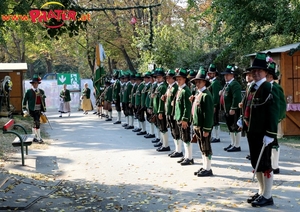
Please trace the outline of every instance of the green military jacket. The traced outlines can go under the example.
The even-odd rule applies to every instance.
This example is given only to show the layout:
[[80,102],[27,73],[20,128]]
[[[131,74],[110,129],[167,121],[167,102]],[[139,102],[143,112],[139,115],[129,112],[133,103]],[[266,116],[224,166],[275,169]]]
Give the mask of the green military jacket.
[[176,96],[175,111],[175,120],[180,121],[184,121],[189,122],[191,119],[191,108],[192,106],[190,101],[189,98],[191,96],[191,92],[188,86],[184,86],[182,89],[178,88],[178,91]]
[[153,109],[153,101],[152,94],[153,96],[157,86],[157,82],[153,82],[151,85],[151,88],[149,94],[148,92],[149,98],[149,108],[152,109]]
[[142,104],[142,92],[145,86],[145,84],[146,83],[142,82],[137,86],[135,97],[135,106],[141,106]]
[[212,130],[213,122],[214,107],[213,98],[209,90],[207,89],[206,89],[201,92],[200,92],[195,96],[193,106],[192,104],[193,120],[193,126],[196,127],[202,127],[204,132],[209,132]]
[[88,88],[84,88],[82,92],[82,96],[86,96],[87,99],[90,99],[91,90]]
[[135,84],[133,84],[130,95],[130,102],[132,105],[133,107],[135,105],[135,101],[136,91],[138,86],[135,82]]
[[156,114],[165,113],[165,102],[161,100],[161,97],[166,93],[167,87],[167,86],[166,82],[162,82],[158,84],[154,92],[153,103],[153,113]]
[[64,102],[68,102],[71,101],[70,91],[68,89],[64,90],[65,89],[61,90],[60,94],[60,98],[62,98]]
[[[248,126],[247,133],[263,133],[267,136],[274,138],[278,137],[277,136],[277,129],[280,111],[280,108],[278,90],[274,88],[270,82],[264,81],[256,91],[254,91],[253,97],[251,101],[250,108],[250,113],[249,122]],[[247,107],[244,104],[243,107]]]
[[242,98],[241,93],[241,85],[235,80],[233,80],[227,87],[225,84],[225,90],[223,94],[224,99],[224,103],[223,107],[225,111],[225,112],[229,112],[229,110],[235,110],[239,109],[238,106],[238,105],[241,101]]
[[178,86],[176,82],[171,86],[173,87],[169,87],[167,88],[166,97],[166,101],[165,105],[166,109],[166,115],[170,115],[174,116],[175,110],[174,111],[175,106],[174,101],[178,90]]
[[26,108],[28,102],[28,109],[32,111],[36,110],[35,109],[36,101],[38,96],[42,97],[41,98],[41,110],[42,112],[46,112],[46,108],[45,99],[46,98],[44,90],[37,88],[38,92],[37,93],[32,89],[28,89],[26,92],[22,102],[23,108]]
[[286,108],[287,106],[283,90],[281,86],[275,82],[271,83],[273,84],[273,88],[278,90],[279,101],[280,111],[279,118],[279,122],[286,117]]
[[120,98],[121,84],[119,79],[118,79],[114,82],[113,87],[113,100],[118,100],[116,99]]
[[141,96],[141,106],[144,107],[149,108],[150,100],[150,96],[148,95],[150,91],[151,87],[151,83],[149,82],[148,84],[144,84],[144,85]]
[[220,100],[219,91],[223,89],[222,88],[220,81],[219,82],[218,78],[214,78],[211,82],[211,84],[208,88],[208,89],[211,93],[213,98],[214,105],[215,107],[220,104]]
[[124,86],[124,91],[122,97],[123,98],[122,102],[126,103],[130,103],[130,101],[131,91],[133,86],[131,82],[129,80]]
[[105,93],[104,97],[104,101],[111,102],[112,102],[113,98],[112,99],[113,95],[113,90],[112,86],[107,86],[105,89],[104,93]]

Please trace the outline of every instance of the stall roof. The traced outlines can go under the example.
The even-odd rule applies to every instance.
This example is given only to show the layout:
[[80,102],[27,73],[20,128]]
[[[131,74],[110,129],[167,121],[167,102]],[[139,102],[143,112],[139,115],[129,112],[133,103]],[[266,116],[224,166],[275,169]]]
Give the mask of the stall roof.
[[27,63],[0,63],[0,71],[8,71],[21,70],[25,70],[29,69],[27,67]]
[[[291,44],[290,44],[283,46],[275,48],[262,51],[260,52],[267,53],[269,50],[272,53],[277,53],[286,52],[293,48],[297,48],[300,44],[300,42],[297,43]],[[253,54],[244,55],[247,56],[254,56],[257,54],[255,53],[251,53]]]

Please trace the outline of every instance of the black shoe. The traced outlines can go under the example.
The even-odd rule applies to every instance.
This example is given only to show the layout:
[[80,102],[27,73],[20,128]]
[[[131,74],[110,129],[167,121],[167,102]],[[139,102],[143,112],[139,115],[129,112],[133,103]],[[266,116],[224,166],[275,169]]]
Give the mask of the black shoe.
[[170,153],[167,155],[170,156],[176,152],[177,151],[174,151]]
[[121,125],[123,126],[121,127],[127,127],[129,125],[125,123]]
[[163,145],[161,144],[163,143],[159,142],[155,144],[154,147],[161,147]]
[[39,142],[39,141],[36,137],[35,139],[34,137],[33,142]]
[[139,132],[135,135],[146,135],[148,133],[145,131],[141,131],[143,132]]
[[147,138],[155,138],[155,135],[153,134],[148,134],[143,137]]
[[200,168],[198,171],[194,172],[194,175],[198,175],[198,173],[202,171],[203,169],[204,171],[204,168]]
[[242,150],[240,149],[242,148],[238,147],[233,146],[233,147],[227,150],[227,152],[238,152]]
[[194,163],[193,159],[189,159],[187,157],[182,163],[181,161],[181,165],[190,165],[194,164]]
[[112,124],[121,124],[121,121],[117,121]]
[[93,113],[94,115],[99,113],[97,111]]
[[124,128],[126,129],[134,129],[134,126],[128,126],[126,127]]
[[180,163],[184,161],[185,159],[183,156],[181,159],[176,162],[179,163]]
[[273,199],[271,196],[269,199],[264,198],[266,197],[260,196],[251,203],[252,207],[262,207],[270,205],[273,205],[274,204]]
[[260,195],[257,193],[255,194],[254,195],[247,199],[247,203],[251,203],[257,199]]
[[197,176],[200,177],[209,176],[213,176],[213,173],[211,169],[210,170],[206,170],[204,169],[198,173]]
[[170,159],[171,158],[183,157],[183,153],[181,152],[182,153],[177,152],[174,152],[174,153],[170,155]]
[[40,144],[44,143],[45,142],[41,139],[37,142]]
[[141,128],[136,128],[131,131],[133,132],[140,132],[141,130]]
[[246,159],[251,160],[251,156],[249,154],[248,156],[247,154]]
[[223,149],[226,151],[231,148],[232,148],[232,145],[231,144]]
[[217,138],[211,137],[210,139],[210,143],[211,142],[215,139]]
[[278,167],[277,169],[273,169],[273,174],[279,174],[280,173],[280,169]]
[[112,121],[112,119],[110,118],[108,118],[104,121]]
[[170,151],[170,147],[169,146],[167,147],[161,147],[156,150],[157,151],[159,152]]
[[62,115],[58,116],[61,117],[62,117]]
[[216,143],[220,142],[220,139],[216,139],[216,138],[212,140],[211,139],[211,143]]
[[156,138],[151,141],[152,143],[156,143],[160,142],[160,139]]

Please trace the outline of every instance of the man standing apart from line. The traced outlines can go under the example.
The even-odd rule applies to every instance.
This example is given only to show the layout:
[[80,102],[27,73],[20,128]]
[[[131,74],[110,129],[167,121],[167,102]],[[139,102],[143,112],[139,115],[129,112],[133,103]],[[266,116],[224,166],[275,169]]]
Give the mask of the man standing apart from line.
[[199,70],[199,71],[195,78],[190,81],[195,84],[198,91],[196,93],[192,107],[192,116],[194,133],[196,134],[197,140],[200,150],[202,154],[203,167],[193,173],[199,177],[212,176],[213,174],[211,167],[212,151],[210,137],[211,139],[211,132],[213,124],[213,115],[214,105],[212,96],[210,92],[207,88],[210,84],[210,83],[206,77],[206,73],[205,70]]
[[222,88],[220,81],[217,76],[217,72],[218,73],[215,65],[214,64],[210,64],[207,74],[209,78],[209,80],[211,84],[208,88],[213,98],[214,108],[214,123],[212,131],[211,142],[211,143],[215,143],[220,142],[220,136],[219,138],[220,130],[219,118],[220,104],[220,98],[219,93]]
[[178,162],[182,165],[190,165],[194,164],[194,160],[193,160],[191,138],[190,132],[191,118],[191,106],[192,108],[191,102],[189,99],[191,95],[192,95],[190,90],[186,83],[187,77],[187,71],[184,69],[177,69],[176,79],[178,86],[178,91],[176,95],[175,104],[175,119],[177,122],[180,134],[180,138],[184,143],[185,154],[184,155]]
[[35,74],[30,82],[32,86],[32,88],[27,90],[23,99],[22,106],[23,104],[23,111],[27,111],[27,106],[28,108],[30,116],[33,118],[33,125],[32,130],[33,134],[35,134],[34,142],[43,143],[40,132],[40,120],[41,112],[46,112],[46,108],[45,99],[46,98],[44,90],[38,88],[38,86],[41,82],[41,78],[36,74]]
[[[280,110],[279,105],[279,98],[276,89],[274,89],[272,84],[266,81],[268,70],[265,53],[257,53],[251,67],[247,68],[251,71],[254,79],[254,82],[246,98],[248,103],[243,105],[245,111],[243,116],[244,122],[247,126],[247,138],[248,140],[251,158],[251,164],[254,169],[258,163],[256,175],[259,185],[259,191],[246,201],[254,207],[261,207],[274,204],[271,192],[273,183],[273,172],[271,162],[272,143],[276,137]],[[260,162],[257,160],[263,147],[264,149]]]
[[241,85],[234,79],[235,73],[235,66],[233,65],[228,65],[225,71],[221,73],[224,77],[226,83],[224,87],[219,93],[221,98],[220,100],[221,106],[223,106],[225,113],[226,124],[230,133],[231,140],[231,144],[227,147],[224,148],[225,151],[230,152],[236,152],[241,151],[240,145],[241,133],[237,124],[240,114],[240,110],[237,105],[241,102]]

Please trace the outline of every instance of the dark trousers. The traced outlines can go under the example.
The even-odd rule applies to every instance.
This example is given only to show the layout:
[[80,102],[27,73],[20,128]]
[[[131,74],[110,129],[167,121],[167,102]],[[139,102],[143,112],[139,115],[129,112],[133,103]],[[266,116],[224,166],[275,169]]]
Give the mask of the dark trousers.
[[129,107],[129,104],[131,103],[126,103],[126,107],[128,116],[133,116],[134,114],[133,108],[134,106]]
[[181,123],[177,123],[178,125],[179,130],[180,134],[180,137],[183,142],[187,142],[186,143],[191,141],[190,123],[188,123],[188,127],[185,129],[182,128],[182,124]]
[[167,124],[166,115],[164,114],[162,115],[162,119],[160,119],[158,118],[158,114],[156,114],[157,118],[156,121],[157,119],[157,127],[159,128],[160,132],[164,133],[168,131],[167,128]]
[[213,108],[215,108],[214,116],[213,119],[214,117],[214,122],[213,126],[219,126],[219,117],[220,105],[217,105]]
[[30,110],[29,113],[32,118],[33,116],[33,128],[39,129],[40,127],[40,119],[41,111],[37,110],[33,111]]
[[127,103],[122,102],[122,109],[125,116],[128,116],[127,111]]
[[[249,133],[248,131],[247,136],[249,147],[251,158],[251,164],[254,169],[255,169],[259,155],[263,145],[263,138],[265,134],[266,133]],[[271,162],[271,155],[272,143],[267,146],[266,146],[260,161],[257,171],[260,172],[270,171],[272,169]]]
[[115,102],[115,105],[116,111],[120,112],[121,111],[120,98],[118,95]]
[[210,131],[209,136],[205,137],[203,135],[203,128],[201,127],[194,127],[194,132],[197,136],[197,140],[201,153],[207,157],[211,156],[212,154],[211,142],[210,141],[211,137],[211,133]]
[[230,114],[226,112],[225,114],[226,124],[228,128],[229,131],[232,132],[237,132],[239,127],[237,126],[237,122],[239,118],[239,110],[236,110],[234,115],[230,115]]
[[144,122],[145,120],[145,114],[144,116],[145,112],[145,108],[140,106],[137,106],[137,109],[136,116],[140,122]]
[[171,134],[174,140],[175,138],[176,140],[180,139],[180,134],[178,126],[176,120],[174,120],[174,116],[168,115],[167,116],[167,123],[171,131]]

